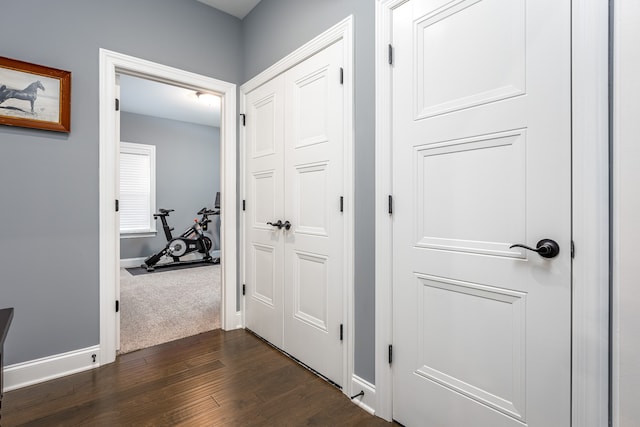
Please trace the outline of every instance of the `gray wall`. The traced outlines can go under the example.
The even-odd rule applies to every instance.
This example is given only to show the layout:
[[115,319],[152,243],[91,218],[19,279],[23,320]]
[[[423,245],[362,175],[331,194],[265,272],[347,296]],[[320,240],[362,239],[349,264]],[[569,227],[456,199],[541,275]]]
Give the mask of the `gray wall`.
[[66,134],[0,126],[0,307],[15,307],[15,317],[5,345],[5,364],[12,364],[70,351],[99,344],[99,221],[98,214],[99,68],[98,55],[100,47],[238,84],[242,75],[242,28],[239,20],[193,0],[55,0],[22,0],[5,3],[3,16],[24,17],[29,19],[4,19],[0,29],[3,56],[72,71],[71,133]]
[[246,81],[349,15],[354,15],[355,39],[355,254],[355,374],[373,383],[375,378],[374,248],[374,61],[375,0],[264,0],[243,20],[244,46],[244,76]]
[[[175,228],[172,235],[177,236],[192,225],[197,212],[204,207],[213,208],[216,192],[220,190],[220,128],[123,112],[121,116],[121,141],[156,145],[156,208],[175,209],[167,219],[170,226]],[[120,259],[130,258],[146,257],[162,249],[166,243],[161,221],[157,219],[157,235],[152,237],[121,238]],[[215,236],[219,236],[219,216],[211,216],[212,224],[217,229]]]

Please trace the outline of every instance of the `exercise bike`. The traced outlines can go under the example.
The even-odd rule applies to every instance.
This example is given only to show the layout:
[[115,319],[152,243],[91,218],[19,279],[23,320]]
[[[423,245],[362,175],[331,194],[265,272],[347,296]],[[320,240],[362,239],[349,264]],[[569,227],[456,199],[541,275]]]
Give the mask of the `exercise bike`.
[[[219,210],[208,209],[205,207],[196,213],[202,217],[194,219],[194,224],[186,230],[178,237],[173,237],[172,232],[174,229],[169,226],[167,220],[169,213],[175,211],[172,209],[159,209],[159,213],[153,214],[154,219],[160,218],[162,222],[164,232],[167,242],[166,246],[158,252],[148,257],[141,266],[149,272],[153,271],[157,268],[180,265],[185,265],[199,263],[219,263],[219,258],[213,258],[210,254],[213,244],[211,238],[203,233],[208,229],[208,224],[212,221],[208,216],[215,215],[219,215]],[[201,259],[181,261],[180,258],[195,251],[203,255]],[[157,264],[164,257],[172,258],[173,261]]]

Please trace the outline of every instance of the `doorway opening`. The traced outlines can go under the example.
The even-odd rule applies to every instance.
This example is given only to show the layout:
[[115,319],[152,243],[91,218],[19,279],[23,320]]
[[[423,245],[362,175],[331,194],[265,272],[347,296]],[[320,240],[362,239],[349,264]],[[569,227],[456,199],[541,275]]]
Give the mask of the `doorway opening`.
[[115,360],[119,339],[120,312],[119,307],[120,243],[118,202],[119,176],[119,149],[120,133],[115,101],[118,97],[116,79],[117,74],[125,74],[189,89],[195,92],[203,92],[215,94],[221,98],[220,145],[220,240],[221,309],[220,327],[226,331],[240,326],[239,315],[237,311],[236,258],[236,114],[236,85],[230,83],[114,52],[100,49],[100,175],[100,316],[100,364],[106,364]]
[[221,300],[219,211],[220,175],[220,96],[126,74],[119,74],[117,79],[119,90],[119,125],[120,157],[119,165],[120,267],[118,299],[120,303],[119,354],[125,353],[220,328]]

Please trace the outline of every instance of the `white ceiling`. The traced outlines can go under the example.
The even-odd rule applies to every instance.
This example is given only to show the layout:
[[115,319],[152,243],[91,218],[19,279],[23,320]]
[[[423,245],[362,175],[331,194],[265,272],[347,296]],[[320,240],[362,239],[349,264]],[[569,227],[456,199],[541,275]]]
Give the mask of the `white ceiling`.
[[121,111],[211,126],[220,127],[220,98],[216,96],[212,105],[200,101],[196,95],[196,91],[176,86],[121,74],[120,79],[121,93],[120,100]]
[[227,13],[242,19],[261,1],[259,0],[197,0],[200,2],[208,5]]
[[[212,106],[208,106],[198,100],[193,90],[183,88],[131,76],[121,75],[120,79],[121,91],[121,110],[127,112],[218,127],[220,126],[220,100]],[[196,0],[205,4],[242,19],[258,4],[261,0]]]

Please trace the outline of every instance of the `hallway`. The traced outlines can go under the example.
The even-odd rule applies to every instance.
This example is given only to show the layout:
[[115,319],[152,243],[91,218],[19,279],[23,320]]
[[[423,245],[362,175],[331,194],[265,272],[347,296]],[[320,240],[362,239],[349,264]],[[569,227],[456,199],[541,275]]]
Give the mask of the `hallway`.
[[216,330],[119,356],[115,363],[92,370],[6,393],[2,407],[2,426],[104,426],[135,425],[174,426],[178,425],[201,426],[293,426],[304,425],[381,426],[390,424],[363,411],[332,386],[244,330],[226,332]]

